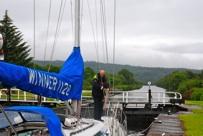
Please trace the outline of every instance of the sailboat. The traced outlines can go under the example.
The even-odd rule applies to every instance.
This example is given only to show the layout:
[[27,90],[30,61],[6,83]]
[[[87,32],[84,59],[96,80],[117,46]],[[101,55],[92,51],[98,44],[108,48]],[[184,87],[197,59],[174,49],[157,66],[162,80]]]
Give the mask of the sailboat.
[[[125,136],[126,132],[121,125],[118,120],[112,117],[107,117],[103,118],[104,122],[91,119],[83,118],[78,120],[77,118],[68,117],[64,115],[57,115],[53,110],[46,107],[36,106],[21,106],[7,107],[3,108],[0,104],[0,111],[1,109],[0,118],[0,136],[9,135],[29,136],[33,135],[40,135],[47,136],[45,135],[56,136],[98,136],[102,135],[103,136],[107,135],[118,136]],[[82,56],[80,52],[80,0],[75,0],[75,45],[71,54],[65,62],[59,73],[55,73],[42,71],[12,64],[1,61],[0,64],[0,81],[10,87],[15,87],[20,89],[26,91],[42,96],[52,98],[59,99],[63,101],[66,101],[70,99],[74,101],[74,108],[77,113],[79,113],[81,96],[82,94],[82,89],[84,70],[84,64]]]

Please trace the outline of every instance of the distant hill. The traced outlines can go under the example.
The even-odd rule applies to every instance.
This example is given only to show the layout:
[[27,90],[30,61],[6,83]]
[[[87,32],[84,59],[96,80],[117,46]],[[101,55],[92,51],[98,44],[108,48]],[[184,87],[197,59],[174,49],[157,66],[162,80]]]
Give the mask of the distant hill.
[[[198,73],[201,71],[197,70],[190,69],[176,68],[160,68],[148,67],[134,66],[128,65],[114,64],[116,65],[111,64],[99,63],[97,64],[96,62],[88,61],[86,62],[85,63],[85,67],[90,67],[96,71],[97,71],[97,66],[101,67],[100,68],[104,69],[109,72],[113,72],[114,69],[116,73],[117,72],[122,69],[127,69],[133,73],[135,74],[136,79],[144,83],[147,83],[147,81],[151,81],[153,84],[161,78],[173,72],[179,70],[177,71],[191,70],[196,73]],[[42,62],[44,61],[36,61],[37,64],[42,65],[46,65],[50,63],[57,66],[61,66],[63,63],[63,61],[58,61],[59,60],[55,61],[51,61],[53,62],[48,61]]]

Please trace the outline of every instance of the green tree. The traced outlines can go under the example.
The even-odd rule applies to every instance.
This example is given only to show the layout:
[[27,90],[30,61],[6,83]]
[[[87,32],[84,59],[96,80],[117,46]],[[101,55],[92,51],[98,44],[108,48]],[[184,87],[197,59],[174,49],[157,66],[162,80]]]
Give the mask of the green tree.
[[[24,42],[23,37],[23,35],[13,23],[12,19],[8,16],[8,12],[6,10],[4,17],[3,16],[3,20],[0,21],[0,33],[2,34],[4,42],[3,45],[4,57],[4,61],[15,64],[19,65],[28,66],[32,66],[32,60],[33,58],[29,56],[30,50],[30,49],[26,42]],[[7,94],[8,95],[7,100],[10,101],[11,99],[10,91],[10,87],[8,87]],[[7,87],[6,85],[3,86]]]
[[91,90],[91,83],[93,79],[93,78],[95,75],[95,74],[94,70],[89,67],[86,67],[85,69],[84,78],[83,89],[87,90]]
[[135,83],[135,81],[133,73],[132,73],[126,69],[123,69],[118,72],[118,76],[121,78],[121,82],[124,84],[129,84],[127,85]]
[[193,88],[196,87],[200,88],[203,87],[203,81],[198,79],[190,79],[186,80],[180,83],[178,89],[179,92],[183,93],[187,91],[189,91]]
[[203,71],[202,69],[199,75],[200,78],[203,79]]
[[89,67],[86,67],[85,69],[85,73],[84,78],[87,79],[91,79],[92,80],[95,74],[94,70]]
[[176,71],[172,73],[159,80],[157,83],[158,86],[165,88],[169,91],[177,91],[180,83],[190,78],[191,75],[190,74],[189,76],[187,71]]
[[140,82],[136,81],[135,77],[134,79],[134,74],[127,70],[127,69],[123,69],[121,70],[116,74],[114,79],[115,81],[115,88],[117,89],[126,91],[127,90],[131,90],[136,89],[141,87],[143,85]]
[[[177,91],[182,93],[184,99],[201,100],[203,100],[203,82],[202,78],[203,76],[203,72],[199,73],[201,74],[195,73],[194,73],[191,71],[176,71],[161,79],[158,83],[158,85],[167,89],[168,90]],[[173,89],[173,90],[171,89],[172,87]]]
[[201,100],[202,102],[203,98],[203,88],[193,88],[192,90],[192,94],[191,99],[194,100],[198,101]]
[[14,63],[14,64],[26,66],[31,66],[33,57],[30,57],[30,49],[26,42],[24,42],[23,37],[23,35],[13,23],[12,19],[8,16],[8,12],[6,10],[4,17],[3,16],[3,20],[0,21],[1,24],[0,29],[0,33],[2,34],[4,41],[3,47],[4,53],[4,57],[6,62]]

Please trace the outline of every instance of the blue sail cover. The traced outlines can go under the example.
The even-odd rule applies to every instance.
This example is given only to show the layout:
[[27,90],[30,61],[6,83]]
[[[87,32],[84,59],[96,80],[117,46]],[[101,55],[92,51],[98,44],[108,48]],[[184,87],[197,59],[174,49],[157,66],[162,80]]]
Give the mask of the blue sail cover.
[[62,100],[66,100],[71,99],[76,100],[80,100],[81,98],[83,80],[84,70],[84,64],[83,59],[80,52],[80,48],[78,47],[74,47],[72,54],[68,57],[59,73],[46,72],[44,71],[36,70],[25,67],[3,62],[0,62],[0,80],[2,83],[7,85],[11,87],[15,87],[32,93],[46,97],[54,98]]
[[57,115],[50,109],[45,107],[29,106],[15,106],[13,107],[5,108],[5,111],[11,111],[24,112],[35,113],[40,114],[45,122],[50,134],[50,136],[63,136],[61,125],[60,121]]

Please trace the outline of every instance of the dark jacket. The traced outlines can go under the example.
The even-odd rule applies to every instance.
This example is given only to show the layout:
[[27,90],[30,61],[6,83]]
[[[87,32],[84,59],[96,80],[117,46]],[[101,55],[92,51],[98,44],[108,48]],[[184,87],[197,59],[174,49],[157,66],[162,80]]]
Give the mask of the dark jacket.
[[100,76],[98,73],[94,78],[92,82],[92,95],[94,100],[98,100],[100,101],[104,99],[104,93],[103,89],[105,89],[109,88],[109,85],[106,77],[100,77]]

